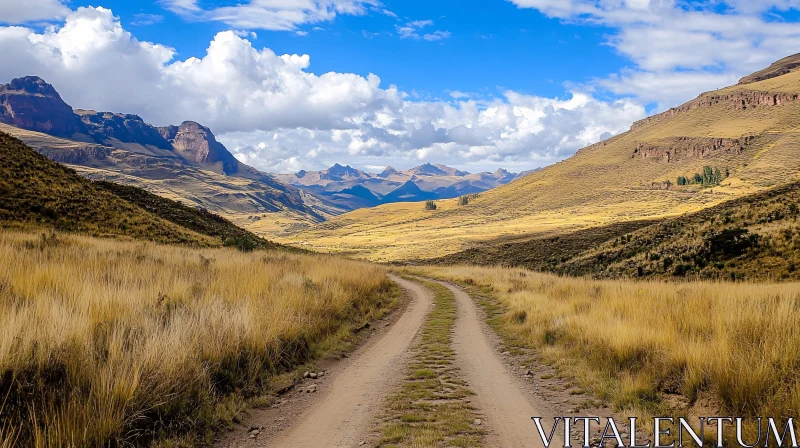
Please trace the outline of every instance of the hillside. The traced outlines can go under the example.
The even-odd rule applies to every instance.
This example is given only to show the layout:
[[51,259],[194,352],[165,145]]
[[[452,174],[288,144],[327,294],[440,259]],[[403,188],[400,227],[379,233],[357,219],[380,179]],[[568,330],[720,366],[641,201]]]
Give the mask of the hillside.
[[105,182],[94,182],[80,176],[74,171],[50,160],[28,147],[21,141],[0,131],[0,227],[31,228],[48,227],[58,230],[99,235],[127,237],[164,243],[190,244],[204,247],[211,246],[231,245],[242,249],[275,248],[279,246],[237,227],[223,218],[204,210],[195,209],[137,188]]
[[[550,236],[623,222],[664,218],[698,211],[724,202],[795,181],[800,173],[800,159],[796,155],[800,147],[800,71],[795,70],[758,81],[706,93],[683,105],[634,123],[629,131],[583,149],[570,158],[480,195],[466,206],[459,206],[456,200],[440,201],[436,212],[425,211],[423,204],[390,204],[346,214],[286,240],[290,243],[327,251],[345,252],[364,258],[385,261],[435,258],[476,247]],[[694,182],[697,173],[702,181],[706,166],[715,176],[713,182]],[[687,185],[678,185],[680,177],[691,179]]]
[[[269,213],[294,222],[316,223],[324,219],[322,214],[305,204],[298,189],[281,183],[270,176],[240,162],[217,140],[209,128],[188,120],[177,126],[153,127],[137,115],[74,109],[62,100],[55,88],[38,77],[29,76],[16,79],[0,87],[0,130],[21,139],[31,147],[55,161],[69,165],[82,175],[95,180],[106,180],[139,187],[161,196],[204,208],[224,216],[242,226],[248,226]],[[266,232],[283,229],[278,225]]]
[[656,221],[633,221],[585,229],[556,236],[544,237],[473,248],[428,261],[436,265],[455,265],[462,264],[514,266],[575,276],[587,275],[600,278],[722,279],[775,280],[800,280],[800,251],[797,219],[800,214],[800,181],[773,189],[733,200],[690,214]]
[[49,160],[26,146],[20,140],[0,132],[0,221],[5,227],[44,226],[66,231],[81,232],[96,235],[109,235],[126,236],[166,243],[192,243],[204,246],[220,245],[212,238],[184,228],[153,215],[96,186],[90,181],[79,176],[73,171]]

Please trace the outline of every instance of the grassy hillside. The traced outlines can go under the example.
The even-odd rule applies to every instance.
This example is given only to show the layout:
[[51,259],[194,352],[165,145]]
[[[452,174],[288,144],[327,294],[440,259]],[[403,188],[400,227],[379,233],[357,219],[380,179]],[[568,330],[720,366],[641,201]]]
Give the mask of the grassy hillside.
[[[536,238],[627,221],[664,218],[701,210],[737,198],[796,181],[800,170],[800,102],[794,92],[800,92],[800,72],[794,71],[784,75],[703,94],[689,103],[635,124],[630,131],[586,148],[567,160],[485,193],[468,205],[459,207],[455,201],[440,201],[438,210],[429,213],[422,204],[394,204],[349,213],[287,239],[291,243],[333,252],[346,252],[365,258],[384,261],[435,258],[486,244],[494,245],[523,237]],[[703,173],[704,167],[729,173],[718,185],[677,185],[679,177],[693,177],[695,173]]]
[[156,446],[200,446],[210,442],[209,430],[226,426],[250,403],[270,404],[273,392],[292,383],[294,369],[331,349],[340,350],[353,340],[354,329],[385,312],[396,301],[395,290],[381,267],[331,257],[291,254],[276,251],[244,253],[230,249],[198,249],[59,234],[42,241],[37,235],[0,229],[0,319],[0,447],[103,446],[149,446],[153,440],[184,438],[183,443]]
[[244,250],[286,248],[262,238],[233,224],[224,218],[206,210],[186,206],[181,203],[158,196],[136,187],[128,186],[105,181],[98,181],[93,184],[104,190],[108,191],[130,203],[135,205],[157,216],[180,226],[201,234],[218,238],[224,245],[237,247]]
[[800,181],[764,192],[739,198],[693,213],[657,221],[636,221],[591,228],[555,236],[477,247],[428,261],[440,265],[465,264],[517,266],[537,270],[577,276],[588,275],[601,278],[623,278],[800,280],[800,227],[796,221],[800,212]]
[[611,240],[570,259],[553,270],[557,272],[578,275],[591,275],[610,278],[625,277],[637,277],[728,279],[800,280],[800,226],[797,221],[800,211],[800,183],[793,183],[766,192],[730,201],[690,215],[669,219]]
[[123,236],[166,243],[191,244],[202,246],[213,246],[222,244],[220,240],[185,228],[156,216],[79,176],[72,170],[62,166],[33,151],[18,139],[0,132],[0,225],[7,227],[50,227],[58,230],[99,235]]

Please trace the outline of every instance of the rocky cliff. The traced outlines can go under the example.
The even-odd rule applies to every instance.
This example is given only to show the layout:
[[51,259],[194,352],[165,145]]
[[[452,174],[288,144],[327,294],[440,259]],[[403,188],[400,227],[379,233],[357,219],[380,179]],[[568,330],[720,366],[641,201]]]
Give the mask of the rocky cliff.
[[65,103],[55,89],[40,78],[33,76],[18,78],[5,85],[0,85],[0,122],[25,129],[60,136],[72,136],[77,133],[86,134],[87,130],[84,124],[74,113],[71,107]]
[[212,132],[206,127],[192,121],[185,121],[179,126],[168,126],[157,128],[160,135],[172,145],[174,149],[186,159],[202,165],[216,165],[217,171],[226,174],[236,174],[239,170],[239,162],[221,143],[217,142]]
[[631,126],[631,130],[634,130],[666,118],[670,118],[681,113],[692,110],[720,105],[724,105],[733,110],[746,110],[761,107],[771,107],[780,106],[786,103],[798,101],[799,93],[774,92],[745,90],[740,90],[729,93],[719,94],[706,94],[699,97],[678,107],[672,108],[664,112],[638,121]]
[[673,137],[665,140],[663,144],[638,143],[631,157],[658,161],[668,163],[688,159],[707,159],[726,154],[740,154],[745,146],[752,142],[753,137],[745,137],[741,139],[689,137]]
[[159,133],[158,129],[146,123],[137,115],[95,111],[79,109],[75,111],[95,139],[102,142],[109,138],[118,140],[125,143],[137,143],[143,145],[151,145],[161,149],[172,150],[172,145]]

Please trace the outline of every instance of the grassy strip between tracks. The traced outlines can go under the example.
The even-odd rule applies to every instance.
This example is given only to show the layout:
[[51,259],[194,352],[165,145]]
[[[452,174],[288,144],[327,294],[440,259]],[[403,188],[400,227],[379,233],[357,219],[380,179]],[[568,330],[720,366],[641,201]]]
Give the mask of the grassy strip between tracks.
[[414,349],[413,358],[409,364],[407,375],[400,390],[389,398],[380,447],[437,446],[476,447],[481,445],[484,433],[477,421],[476,409],[470,404],[470,398],[473,394],[461,378],[459,370],[454,364],[455,353],[452,347],[452,333],[456,316],[456,308],[453,293],[437,283],[425,281],[424,286],[433,292],[435,297],[433,310],[429,315],[422,331],[421,339]]

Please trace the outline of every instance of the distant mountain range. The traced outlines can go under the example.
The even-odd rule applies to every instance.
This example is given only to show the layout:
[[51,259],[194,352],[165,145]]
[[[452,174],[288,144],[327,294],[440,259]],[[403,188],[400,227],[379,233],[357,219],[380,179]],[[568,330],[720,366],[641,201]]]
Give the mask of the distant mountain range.
[[493,173],[483,172],[474,174],[443,165],[435,165],[427,163],[407,170],[398,170],[392,167],[388,167],[378,174],[362,171],[347,165],[336,164],[328,169],[320,171],[301,171],[295,174],[278,174],[274,176],[281,182],[307,190],[331,204],[346,211],[388,203],[446,199],[482,192],[509,183],[520,176],[500,168]]
[[53,87],[37,76],[26,76],[0,86],[0,131],[13,135],[50,159],[69,165],[85,177],[139,187],[159,195],[220,214],[239,225],[263,233],[278,233],[292,229],[298,224],[309,225],[352,210],[386,203],[451,198],[484,191],[512,181],[519,176],[504,170],[472,174],[441,165],[426,164],[407,170],[399,171],[389,167],[377,175],[337,164],[327,170],[312,172],[301,171],[294,175],[268,174],[240,162],[215,137],[209,128],[190,120],[177,125],[154,127],[136,115],[71,108]]

